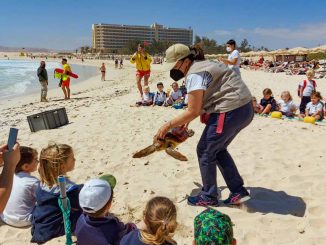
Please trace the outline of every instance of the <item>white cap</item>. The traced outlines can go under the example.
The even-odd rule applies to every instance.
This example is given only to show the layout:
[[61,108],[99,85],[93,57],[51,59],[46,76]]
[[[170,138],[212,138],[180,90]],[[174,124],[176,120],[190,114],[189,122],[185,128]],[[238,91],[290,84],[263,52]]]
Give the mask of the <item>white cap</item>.
[[79,194],[79,203],[81,207],[85,212],[90,213],[94,213],[98,211],[104,207],[110,199],[112,194],[112,189],[110,185],[107,181],[100,179],[91,179],[85,183]]

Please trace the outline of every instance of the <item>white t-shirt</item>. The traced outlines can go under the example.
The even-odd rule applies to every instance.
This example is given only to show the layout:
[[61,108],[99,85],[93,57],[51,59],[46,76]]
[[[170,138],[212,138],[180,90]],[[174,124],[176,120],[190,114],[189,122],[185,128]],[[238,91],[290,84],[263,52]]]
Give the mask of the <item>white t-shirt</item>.
[[234,70],[236,73],[240,75],[240,67],[241,61],[240,52],[239,54],[238,50],[233,50],[228,56],[228,60],[230,61],[237,58],[237,63],[234,65],[228,65],[229,68]]
[[148,101],[152,100],[152,96],[151,93],[143,93],[143,99],[144,101]]
[[311,115],[317,113],[318,111],[321,112],[323,111],[323,104],[320,102],[319,102],[316,104],[312,104],[312,102],[309,102],[306,106],[306,110],[308,110],[309,115]]
[[213,80],[213,79],[210,73],[206,72],[202,72],[200,73],[192,74],[188,75],[186,81],[186,85],[187,93],[189,93],[196,90],[206,90],[209,85]]
[[277,102],[280,106],[280,111],[285,113],[289,113],[294,111],[298,108],[292,100],[290,100],[287,102],[283,101],[285,100],[282,100],[282,99]]
[[170,94],[170,95],[174,101],[181,97],[182,97],[182,93],[181,90],[178,89],[176,92],[173,90],[172,91]]
[[[312,82],[308,80],[306,80],[306,86],[304,90],[303,91],[303,96],[305,96],[310,97],[312,93],[315,89]],[[300,81],[300,86],[303,87],[304,85],[304,81],[302,81],[301,83]]]
[[6,223],[10,225],[18,227],[22,227],[31,225],[32,213],[35,206],[36,200],[36,190],[39,185],[39,180],[35,177],[34,177],[27,173],[23,172],[20,172],[14,175],[13,185],[10,197],[7,203],[6,207],[4,211],[1,215],[1,219]]

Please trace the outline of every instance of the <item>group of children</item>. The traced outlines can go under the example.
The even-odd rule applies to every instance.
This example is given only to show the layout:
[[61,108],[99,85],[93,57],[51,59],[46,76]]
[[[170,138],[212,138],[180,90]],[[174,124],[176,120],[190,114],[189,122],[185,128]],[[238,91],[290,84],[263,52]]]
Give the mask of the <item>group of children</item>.
[[[302,99],[299,107],[294,103],[291,95],[289,91],[283,91],[281,95],[281,100],[277,101],[274,98],[271,89],[267,88],[263,90],[263,97],[260,101],[260,103],[257,103],[257,100],[254,96],[252,101],[255,112],[259,114],[267,115],[272,112],[277,111],[281,112],[284,116],[291,117],[297,116],[300,118],[309,117],[307,116],[313,117],[317,120],[323,120],[326,115],[326,111],[324,107],[323,99],[320,92],[316,91],[316,83],[313,79],[315,74],[313,70],[306,71],[307,79],[301,82],[298,87],[298,96]],[[295,113],[299,109],[299,114]]]
[[[177,212],[176,207],[170,199],[165,197],[155,197],[147,202],[143,215],[143,221],[136,225],[132,223],[124,224],[110,212],[114,195],[114,188],[117,180],[111,175],[104,175],[99,178],[89,180],[84,184],[77,184],[66,178],[66,192],[69,199],[71,232],[75,234],[79,245],[87,244],[100,245],[105,244],[120,245],[172,245],[176,244],[173,236],[177,227]],[[32,236],[31,242],[41,244],[65,234],[63,218],[59,204],[60,190],[57,178],[61,175],[67,176],[75,167],[75,159],[74,152],[71,146],[64,144],[49,144],[46,148],[42,149],[39,157],[36,149],[21,146],[21,158],[16,168],[11,196],[1,217],[2,221],[12,226],[19,227],[32,226],[31,232]],[[207,209],[195,217],[194,224],[194,245],[215,244],[231,245],[236,243],[233,237],[233,224],[228,216],[213,209]],[[30,174],[38,170],[40,180]]]
[[150,90],[149,86],[144,86],[143,89],[143,93],[142,100],[137,102],[136,101],[136,106],[171,106],[177,109],[180,109],[187,105],[187,95],[185,89],[180,89],[178,83],[176,82],[172,83],[172,92],[168,89],[166,93],[164,90],[164,86],[162,82],[158,82],[157,85],[157,90],[155,93],[151,93]]

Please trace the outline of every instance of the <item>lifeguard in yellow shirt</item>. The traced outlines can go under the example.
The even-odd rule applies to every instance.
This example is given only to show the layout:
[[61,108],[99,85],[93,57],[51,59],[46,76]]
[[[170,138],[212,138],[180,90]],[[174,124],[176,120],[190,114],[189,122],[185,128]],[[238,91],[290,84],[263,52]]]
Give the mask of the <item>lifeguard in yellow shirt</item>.
[[130,60],[132,64],[136,63],[136,70],[137,68],[136,77],[137,87],[141,95],[143,98],[143,94],[141,82],[141,81],[144,76],[144,86],[148,86],[148,82],[150,75],[150,66],[152,59],[150,55],[145,51],[144,46],[145,45],[140,44],[139,43],[137,52],[134,53]]
[[61,87],[63,91],[65,97],[65,101],[66,100],[70,99],[70,78],[68,74],[70,72],[72,72],[71,69],[70,65],[67,63],[67,59],[63,58],[62,60],[62,64],[63,66],[64,72],[61,79]]

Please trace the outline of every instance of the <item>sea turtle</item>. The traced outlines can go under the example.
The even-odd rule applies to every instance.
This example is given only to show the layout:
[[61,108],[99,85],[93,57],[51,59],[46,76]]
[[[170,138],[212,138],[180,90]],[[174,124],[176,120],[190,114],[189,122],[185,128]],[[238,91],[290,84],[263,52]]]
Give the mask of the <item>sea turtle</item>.
[[137,152],[133,155],[133,158],[140,158],[151,154],[156,151],[158,151],[165,150],[167,154],[181,161],[188,161],[187,157],[183,155],[174,149],[178,146],[177,145],[183,142],[189,137],[193,136],[194,135],[194,131],[179,127],[178,127],[171,129],[166,135],[164,139],[154,140],[153,144]]

